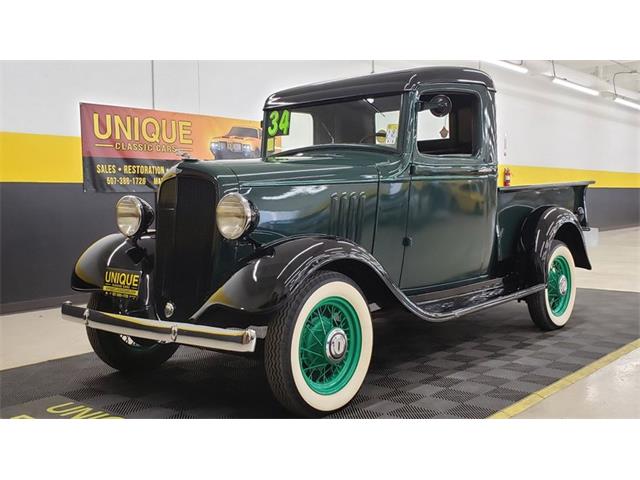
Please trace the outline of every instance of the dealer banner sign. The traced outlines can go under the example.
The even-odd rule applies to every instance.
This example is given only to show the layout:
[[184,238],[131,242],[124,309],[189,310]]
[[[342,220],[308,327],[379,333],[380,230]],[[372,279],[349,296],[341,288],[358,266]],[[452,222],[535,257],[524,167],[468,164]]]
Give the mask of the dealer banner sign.
[[204,160],[254,158],[260,155],[261,133],[259,122],[229,118],[95,104],[80,103],[84,191],[97,192],[142,192],[155,190],[166,172],[185,158]]

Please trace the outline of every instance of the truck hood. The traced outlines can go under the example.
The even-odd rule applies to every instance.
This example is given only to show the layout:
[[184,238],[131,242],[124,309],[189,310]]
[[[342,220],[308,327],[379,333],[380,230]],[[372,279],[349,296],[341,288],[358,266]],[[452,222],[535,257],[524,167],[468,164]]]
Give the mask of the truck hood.
[[[400,155],[382,150],[359,148],[325,148],[321,153],[317,150],[300,154],[264,159],[239,160],[183,161],[177,167],[178,171],[216,180],[219,198],[230,192],[240,191],[259,211],[259,222],[252,234],[252,239],[261,244],[266,244],[288,236],[306,234],[337,234],[355,240],[368,249],[373,248],[373,228],[378,195],[379,177],[379,165],[399,161]],[[332,213],[332,207],[339,204],[343,206]],[[250,254],[249,250],[236,253],[241,256]],[[352,230],[346,227],[347,223],[359,227]],[[348,221],[349,215],[355,216],[358,211],[358,216]]]
[[273,157],[269,159],[225,160],[191,162],[188,168],[197,170],[217,177],[220,173],[233,172],[236,176],[241,187],[281,184],[292,184],[314,182],[337,183],[353,181],[368,181],[377,180],[378,176],[375,164],[385,162],[399,155],[390,153],[369,150],[365,151],[337,149],[329,152],[299,154],[292,156]]

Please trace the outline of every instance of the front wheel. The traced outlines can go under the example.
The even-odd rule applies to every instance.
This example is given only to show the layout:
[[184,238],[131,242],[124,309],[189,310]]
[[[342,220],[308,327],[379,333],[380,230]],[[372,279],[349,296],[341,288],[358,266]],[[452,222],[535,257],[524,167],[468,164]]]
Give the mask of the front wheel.
[[568,322],[573,310],[576,295],[575,266],[572,254],[563,242],[553,240],[547,266],[548,276],[546,289],[527,298],[528,308],[533,322],[542,330],[548,331],[561,328]]
[[373,344],[373,333],[371,317],[367,302],[358,287],[350,278],[335,272],[320,272],[312,275],[298,291],[292,295],[287,304],[270,323],[265,343],[265,366],[268,379],[274,395],[290,411],[305,416],[321,416],[340,409],[350,402],[363,384],[370,362]]
[[[171,357],[178,348],[178,344],[165,344],[154,341],[113,333],[86,327],[88,339],[94,351],[101,360],[115,369],[128,372],[149,370],[159,366]],[[89,301],[88,308],[95,309],[109,313],[115,313],[109,298],[99,293],[93,293]]]

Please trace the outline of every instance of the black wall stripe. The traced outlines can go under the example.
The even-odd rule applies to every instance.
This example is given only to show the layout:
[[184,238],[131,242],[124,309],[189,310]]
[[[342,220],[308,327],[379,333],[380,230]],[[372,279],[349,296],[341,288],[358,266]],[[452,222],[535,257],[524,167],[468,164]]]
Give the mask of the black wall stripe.
[[[54,306],[60,303],[60,299],[75,294],[69,287],[70,275],[75,261],[85,248],[100,237],[116,231],[114,205],[121,194],[105,193],[82,193],[82,184],[2,183],[0,187],[0,300],[3,312],[22,305]],[[603,229],[640,225],[640,189],[588,189],[588,212],[591,225]],[[356,238],[361,234],[358,228],[362,220],[364,199],[359,193],[338,195],[332,201],[332,227]],[[144,199],[154,204],[154,194],[141,194]]]

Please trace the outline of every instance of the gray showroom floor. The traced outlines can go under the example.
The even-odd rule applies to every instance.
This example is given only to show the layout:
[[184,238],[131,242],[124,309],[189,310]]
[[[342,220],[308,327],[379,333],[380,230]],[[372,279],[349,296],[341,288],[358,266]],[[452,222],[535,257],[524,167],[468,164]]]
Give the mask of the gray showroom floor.
[[[640,394],[640,354],[637,350],[623,356],[607,366],[552,395],[516,416],[520,418],[587,418],[640,417],[638,409]],[[83,329],[59,319],[58,309],[4,315],[0,319],[0,369],[5,370],[50,360],[76,356],[90,351]],[[408,380],[397,381],[383,370],[376,372],[374,368],[354,408],[365,411],[364,416],[473,417],[486,416],[516,400],[503,392],[502,402],[493,401],[501,395],[482,400],[477,393],[472,402],[490,402],[485,406],[477,405],[461,409],[451,403],[448,407],[455,413],[425,409],[432,414],[410,408],[398,407],[392,410],[396,415],[384,415],[385,405],[390,408],[394,402],[398,405],[412,405],[423,400],[416,396],[434,397],[442,405],[460,400],[459,390],[448,391],[445,378],[427,378],[427,374],[439,375],[443,372],[427,371],[429,364],[420,362],[407,370],[416,378],[421,376],[422,380],[415,384],[416,392],[407,392],[402,387],[412,383]],[[591,272],[579,270],[578,286],[594,289],[633,292],[640,292],[640,228],[600,232],[599,245],[589,250],[594,268]],[[2,373],[4,389],[12,383],[11,378],[20,371],[46,384],[46,380],[39,378],[55,365],[63,366],[67,360]],[[634,299],[631,311],[631,328],[628,323],[624,334],[617,338],[615,348],[640,336],[639,314],[637,304]],[[77,399],[90,398],[95,385],[90,378],[87,383],[94,387],[68,388],[69,398]],[[586,355],[580,366],[601,356],[598,345],[593,343],[579,347],[593,356]],[[77,358],[82,368],[101,368],[94,365],[95,359],[92,354],[80,357],[68,358],[69,363]],[[491,328],[491,335],[479,342],[487,344],[485,351],[493,353],[489,345],[501,336],[500,330]],[[175,368],[206,353],[194,351],[176,359]],[[122,395],[111,403],[124,409],[123,415],[135,407]],[[597,296],[597,292],[590,296],[604,302],[622,301],[622,297]],[[512,330],[506,336],[512,335],[513,342],[528,342],[527,337],[517,338],[520,332]],[[568,365],[559,358],[545,358],[550,362],[557,362],[559,366]],[[562,370],[555,368],[553,378],[557,380],[562,377]],[[236,358],[213,362],[235,364]],[[529,380],[536,380],[536,375],[521,368],[523,374],[533,375]],[[478,364],[471,362],[465,365],[479,371]],[[596,334],[595,330],[585,331],[587,338]],[[462,360],[466,353],[457,352],[458,360]],[[424,362],[438,361],[426,355]],[[389,397],[380,401],[377,395]],[[494,378],[480,373],[481,378]],[[535,381],[530,381],[531,388],[535,387]],[[455,393],[458,397],[444,398]],[[196,363],[213,361],[201,359]],[[380,393],[385,387],[390,391]],[[368,397],[367,392],[377,392]],[[506,356],[507,361],[516,361]],[[400,341],[395,333],[395,340]]]

